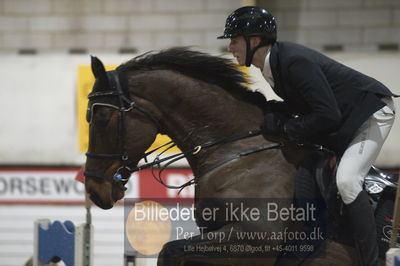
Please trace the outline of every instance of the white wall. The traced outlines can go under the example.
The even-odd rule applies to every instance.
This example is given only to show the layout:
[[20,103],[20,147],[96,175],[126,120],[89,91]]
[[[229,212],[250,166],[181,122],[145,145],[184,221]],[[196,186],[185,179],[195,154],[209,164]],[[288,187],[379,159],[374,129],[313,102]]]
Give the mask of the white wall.
[[[28,56],[2,55],[0,61],[1,71],[0,78],[2,82],[0,89],[0,100],[2,108],[0,115],[1,126],[0,131],[0,164],[82,164],[83,156],[78,151],[78,141],[76,99],[77,67],[81,64],[90,64],[89,56],[52,55]],[[112,58],[108,56],[103,56],[104,62],[113,63],[122,62],[122,58]]]
[[[77,66],[81,64],[90,64],[90,56],[50,55],[30,56],[6,55],[0,56],[0,109],[0,165],[10,164],[59,165],[78,165],[84,163],[84,155],[78,152],[78,139],[76,105]],[[378,79],[395,92],[400,93],[400,53],[349,54],[344,52],[330,55],[336,59]],[[393,167],[400,166],[400,160],[397,155],[400,150],[400,144],[398,137],[400,133],[400,122],[396,121],[390,136],[386,143],[376,165]],[[256,83],[253,88],[264,89],[269,99],[272,95],[269,86],[265,83],[257,70],[252,69]],[[129,59],[129,56],[102,55],[98,55],[106,64],[119,64]],[[398,100],[396,100],[397,109],[400,110]]]

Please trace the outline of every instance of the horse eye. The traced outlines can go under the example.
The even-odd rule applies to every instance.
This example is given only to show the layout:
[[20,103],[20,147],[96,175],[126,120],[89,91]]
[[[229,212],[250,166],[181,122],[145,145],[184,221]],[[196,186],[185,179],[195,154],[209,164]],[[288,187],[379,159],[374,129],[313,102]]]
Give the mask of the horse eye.
[[95,124],[101,127],[106,127],[110,121],[115,110],[111,108],[103,107],[98,107],[94,109],[96,110],[92,110],[93,114],[92,122],[93,122],[97,123]]

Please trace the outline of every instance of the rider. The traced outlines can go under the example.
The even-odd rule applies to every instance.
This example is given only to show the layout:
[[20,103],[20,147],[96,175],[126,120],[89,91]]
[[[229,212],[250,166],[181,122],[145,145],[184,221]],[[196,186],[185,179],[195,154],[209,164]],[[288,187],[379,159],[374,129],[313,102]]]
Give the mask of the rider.
[[333,60],[316,51],[297,44],[286,42],[277,42],[277,28],[275,19],[270,12],[262,8],[251,6],[245,6],[234,11],[228,16],[223,35],[219,39],[230,39],[228,50],[237,60],[240,65],[248,67],[252,64],[261,70],[264,77],[276,93],[283,101],[267,101],[268,111],[260,128],[265,135],[284,135],[291,141],[306,141],[320,144],[334,151],[341,157],[336,176],[338,190],[344,203],[362,265],[376,265],[378,261],[378,250],[374,214],[366,193],[362,187],[363,181],[376,158],[394,122],[395,110],[392,97],[398,97],[380,82]]

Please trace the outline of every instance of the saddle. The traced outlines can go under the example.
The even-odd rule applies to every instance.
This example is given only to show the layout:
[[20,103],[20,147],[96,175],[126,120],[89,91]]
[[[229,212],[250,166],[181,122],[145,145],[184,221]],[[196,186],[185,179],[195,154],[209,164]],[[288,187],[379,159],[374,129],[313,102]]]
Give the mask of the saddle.
[[[329,203],[333,203],[333,200],[337,200],[340,196],[339,196],[336,184],[336,178],[335,178],[339,160],[338,160],[336,156],[331,154],[321,153],[321,155],[317,161],[315,168],[315,179],[319,190],[322,196],[328,207],[331,206]],[[399,175],[389,174],[374,166],[372,166],[364,180],[363,188],[371,195],[376,195],[382,193],[386,186],[394,187],[398,184]]]
[[338,192],[336,184],[336,172],[338,164],[337,158],[335,155],[324,153],[320,153],[315,168],[315,179],[318,188],[321,195],[328,207],[336,200],[338,196]]

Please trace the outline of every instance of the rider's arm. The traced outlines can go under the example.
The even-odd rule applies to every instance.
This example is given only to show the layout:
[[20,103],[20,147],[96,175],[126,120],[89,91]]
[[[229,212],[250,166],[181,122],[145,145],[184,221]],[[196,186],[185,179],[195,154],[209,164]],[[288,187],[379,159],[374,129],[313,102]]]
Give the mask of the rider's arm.
[[341,120],[341,113],[337,103],[335,97],[327,80],[319,65],[318,65],[303,57],[300,57],[295,59],[288,69],[288,73],[291,84],[295,90],[296,90],[302,95],[312,111],[305,115],[294,119],[290,119],[284,126],[286,133],[290,136],[296,136],[301,138],[308,137],[333,130],[338,126]]

